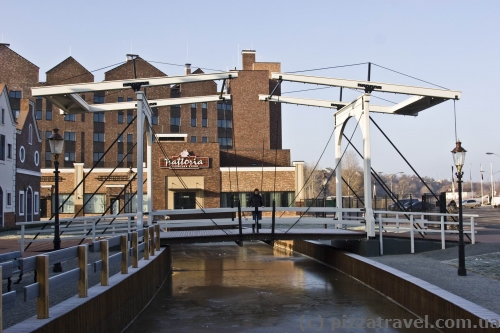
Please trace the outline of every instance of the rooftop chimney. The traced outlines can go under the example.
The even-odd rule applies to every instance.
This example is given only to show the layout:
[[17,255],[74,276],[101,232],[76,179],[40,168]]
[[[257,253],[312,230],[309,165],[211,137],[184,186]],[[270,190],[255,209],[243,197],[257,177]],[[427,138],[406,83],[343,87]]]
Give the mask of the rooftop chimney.
[[256,55],[256,51],[254,50],[242,50],[242,64],[243,70],[253,70],[253,64],[255,63]]
[[135,54],[126,54],[126,59],[127,61],[132,60],[139,57],[139,55]]
[[186,63],[185,66],[185,75],[187,75],[191,74],[191,65],[190,63]]

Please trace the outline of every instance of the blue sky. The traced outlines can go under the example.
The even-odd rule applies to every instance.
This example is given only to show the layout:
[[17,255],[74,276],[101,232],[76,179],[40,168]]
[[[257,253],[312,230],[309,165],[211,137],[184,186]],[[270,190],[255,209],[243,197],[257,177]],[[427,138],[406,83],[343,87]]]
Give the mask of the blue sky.
[[[3,42],[11,44],[11,48],[39,66],[42,80],[46,71],[71,54],[88,69],[93,70],[123,61],[126,53],[133,52],[148,60],[180,64],[191,62],[194,66],[225,70],[237,66],[241,49],[256,49],[258,61],[280,61],[284,72],[303,70],[357,63],[372,62],[451,89],[462,91],[462,99],[456,103],[458,136],[469,153],[466,159],[465,175],[479,181],[479,166],[482,162],[488,181],[491,162],[495,171],[500,171],[500,157],[485,155],[488,150],[500,155],[499,136],[500,112],[495,96],[499,75],[500,44],[498,34],[500,30],[500,2],[496,1],[290,1],[124,1],[3,1],[0,6],[3,13],[0,28]],[[455,144],[453,112],[453,101],[448,101],[415,117],[392,116],[375,114],[374,118],[421,175],[437,178],[451,178],[452,151]],[[319,157],[333,129],[332,110],[283,105],[283,146],[292,150],[292,159],[314,163]],[[412,172],[372,125],[372,161],[374,169],[387,173]],[[308,75],[366,79],[367,65],[309,72]],[[413,85],[428,85],[374,66],[371,80]],[[338,88],[329,88],[292,94],[301,97],[338,100]],[[319,165],[334,166],[333,141]],[[156,65],[168,75],[182,75],[183,68],[178,66]],[[282,92],[316,87],[284,83]],[[401,96],[377,93],[381,97],[393,101],[401,101]],[[361,135],[358,128],[354,135],[354,144],[361,149]],[[349,136],[356,126],[352,120],[345,131]],[[357,94],[345,92],[344,100],[354,99]],[[97,80],[102,80],[102,71],[95,73]]]

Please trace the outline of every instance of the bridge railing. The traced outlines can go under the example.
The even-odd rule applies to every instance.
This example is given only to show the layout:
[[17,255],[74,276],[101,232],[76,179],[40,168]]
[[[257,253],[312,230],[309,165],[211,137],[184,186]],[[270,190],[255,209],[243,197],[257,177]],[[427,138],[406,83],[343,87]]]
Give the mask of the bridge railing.
[[[100,274],[100,285],[109,286],[109,275],[110,267],[119,263],[121,274],[128,274],[129,258],[131,258],[131,268],[137,268],[139,261],[139,253],[144,251],[143,260],[149,260],[150,256],[154,256],[156,251],[160,251],[160,226],[151,226],[142,229],[106,239],[83,245],[75,246],[60,250],[49,252],[45,254],[20,259],[22,263],[23,273],[30,271],[36,271],[36,282],[24,287],[24,302],[37,299],[37,319],[49,318],[49,293],[57,292],[60,288],[72,284],[78,284],[78,297],[83,298],[88,297],[88,277],[92,271]],[[65,262],[77,258],[78,267],[62,273],[49,277],[49,267],[57,263]],[[0,323],[2,319],[2,303],[6,309],[15,307],[16,291],[1,295],[0,304]],[[100,260],[93,263],[88,263],[88,251],[100,253]],[[109,249],[118,245],[121,251],[109,256]],[[2,331],[2,326],[0,325],[0,331]],[[2,270],[0,266],[0,275]]]
[[[439,234],[442,248],[445,249],[446,241],[446,235],[451,235],[458,234],[458,226],[459,222],[455,222],[452,218],[458,221],[458,214],[426,213],[416,212],[374,211],[379,234],[380,250],[381,256],[383,253],[383,234],[389,232],[401,234],[402,233],[409,234],[410,238],[411,253],[415,253],[415,235],[421,234],[424,235]],[[479,216],[475,214],[463,214],[463,229],[464,234],[468,235],[472,244],[475,244],[475,234],[476,234],[474,218]]]
[[[61,240],[82,239],[91,239],[94,243],[98,238],[107,237],[119,234],[129,233],[136,230],[136,213],[99,216],[89,216],[69,218],[60,218],[60,224]],[[20,242],[21,252],[23,252],[27,243],[48,242],[53,242],[55,220],[42,220],[44,221],[20,222],[15,223],[22,228],[18,233],[20,236]]]
[[[259,207],[257,211],[268,213],[269,216],[263,216],[259,223],[263,225],[270,225],[274,222],[276,225],[285,226],[299,226],[304,227],[332,225],[337,228],[358,227],[364,226],[364,209],[358,208],[345,208],[341,209],[332,207],[274,207]],[[219,208],[172,210],[158,210],[150,213],[153,217],[154,221],[166,230],[180,228],[208,227],[213,226],[218,227],[237,226],[239,223],[238,207],[233,208]],[[251,212],[255,212],[255,208],[249,207],[244,207],[240,209],[243,224],[247,225],[254,223]],[[193,216],[198,215],[202,218],[184,219],[168,219],[180,215],[184,215]],[[220,218],[207,218],[207,217],[226,213],[232,213],[232,217]],[[297,214],[293,216],[288,215],[284,217],[277,212],[293,212]],[[326,213],[327,217],[316,217],[315,213]]]

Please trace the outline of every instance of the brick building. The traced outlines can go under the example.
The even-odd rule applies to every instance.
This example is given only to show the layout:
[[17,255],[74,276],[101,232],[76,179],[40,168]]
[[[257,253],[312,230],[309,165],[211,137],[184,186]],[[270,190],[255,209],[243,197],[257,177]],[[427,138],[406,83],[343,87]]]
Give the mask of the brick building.
[[[282,149],[281,136],[281,105],[258,101],[258,94],[269,94],[277,82],[270,79],[270,72],[280,70],[280,64],[256,62],[256,51],[246,50],[242,52],[243,65],[236,78],[227,84],[227,92],[233,96],[230,101],[175,105],[170,107],[153,108],[152,129],[156,135],[153,147],[153,209],[194,208],[199,205],[206,207],[227,207],[236,193],[245,207],[247,193],[259,187],[268,205],[275,196],[278,206],[291,204],[303,181],[302,172],[303,162],[291,164],[289,150]],[[134,120],[136,110],[115,111],[103,113],[65,114],[44,99],[34,99],[35,113],[42,138],[47,139],[56,126],[64,135],[64,160],[61,164],[60,200],[68,199],[61,212],[68,215],[97,214],[135,210],[137,206],[134,195],[137,185],[134,181],[129,188],[129,167],[135,172],[137,135]],[[94,76],[71,56],[46,72],[46,82],[38,82],[38,68],[3,44],[0,48],[0,81],[15,83],[14,87],[20,90],[23,97],[31,98],[30,88],[36,86],[94,82]],[[149,100],[219,94],[217,82],[209,81],[168,86],[142,88]],[[166,76],[163,72],[137,55],[127,55],[127,61],[105,73],[105,81]],[[116,103],[135,100],[133,89],[82,94],[82,98],[89,104]],[[52,163],[49,145],[46,141],[41,148],[43,178],[41,195],[43,203],[51,201]],[[204,161],[198,166],[178,169],[176,161],[183,158],[192,161]],[[70,198],[69,195],[95,165],[95,168]],[[186,64],[185,75],[203,73],[199,68],[191,73],[190,65]],[[46,204],[42,217],[50,217],[50,204]],[[7,65],[12,62],[18,65],[11,67]]]

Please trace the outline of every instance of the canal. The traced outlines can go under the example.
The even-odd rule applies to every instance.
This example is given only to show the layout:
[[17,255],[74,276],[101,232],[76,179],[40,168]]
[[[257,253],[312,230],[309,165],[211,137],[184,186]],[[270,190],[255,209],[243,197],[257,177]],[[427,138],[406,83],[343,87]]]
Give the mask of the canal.
[[418,318],[371,289],[341,273],[307,257],[278,250],[259,242],[245,242],[244,247],[239,247],[235,244],[226,243],[173,246],[173,273],[148,307],[125,332],[191,332],[333,332],[437,332],[427,328],[405,328],[405,324]]

